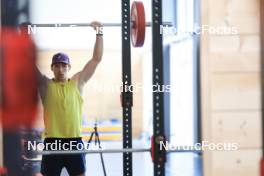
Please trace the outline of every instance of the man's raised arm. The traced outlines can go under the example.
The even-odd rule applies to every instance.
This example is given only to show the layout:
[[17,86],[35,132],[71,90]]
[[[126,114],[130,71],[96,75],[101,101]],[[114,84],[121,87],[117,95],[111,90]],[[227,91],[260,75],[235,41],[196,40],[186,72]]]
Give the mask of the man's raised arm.
[[83,69],[71,78],[77,80],[80,91],[84,85],[91,77],[95,71],[95,70],[97,66],[100,62],[102,58],[103,52],[103,42],[102,27],[101,23],[94,21],[96,22],[92,22],[91,25],[96,31],[96,39],[94,47],[92,59],[89,60]]

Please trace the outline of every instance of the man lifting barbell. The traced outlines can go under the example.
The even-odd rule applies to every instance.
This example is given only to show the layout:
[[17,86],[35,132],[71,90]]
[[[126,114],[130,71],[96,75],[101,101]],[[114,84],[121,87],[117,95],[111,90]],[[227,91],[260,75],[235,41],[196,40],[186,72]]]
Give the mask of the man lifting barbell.
[[[101,23],[95,21],[90,24],[97,31],[92,60],[91,58],[81,71],[75,74],[70,78],[68,78],[68,73],[71,68],[70,59],[65,53],[56,53],[52,58],[51,69],[54,74],[54,78],[50,79],[43,75],[37,70],[40,83],[39,90],[44,109],[45,139],[43,144],[59,142],[68,146],[74,142],[76,147],[72,147],[73,150],[77,150],[76,145],[80,144],[83,145],[81,137],[82,109],[83,100],[81,96],[84,85],[91,78],[102,58],[103,52],[103,35],[100,29],[98,33],[98,28],[102,29]],[[85,154],[77,154],[75,155],[55,155],[43,156],[41,166],[41,173],[46,176],[58,176],[64,166],[66,168],[70,175],[79,176],[85,176]],[[52,150],[48,146],[45,150]]]

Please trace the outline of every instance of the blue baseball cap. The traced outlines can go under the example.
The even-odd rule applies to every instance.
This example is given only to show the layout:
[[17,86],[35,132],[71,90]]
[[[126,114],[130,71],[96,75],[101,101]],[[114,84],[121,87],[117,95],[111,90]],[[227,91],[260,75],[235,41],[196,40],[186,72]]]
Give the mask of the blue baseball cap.
[[69,55],[67,55],[63,53],[59,53],[55,54],[52,58],[52,65],[56,63],[61,63],[70,64],[70,60],[68,56]]

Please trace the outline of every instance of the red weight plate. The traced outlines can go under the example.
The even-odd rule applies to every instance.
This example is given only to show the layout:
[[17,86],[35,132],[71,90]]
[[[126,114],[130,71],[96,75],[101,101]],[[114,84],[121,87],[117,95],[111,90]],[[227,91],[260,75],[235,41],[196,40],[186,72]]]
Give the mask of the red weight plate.
[[132,4],[131,11],[131,19],[132,23],[131,32],[131,37],[132,43],[134,47],[139,47],[143,46],[145,38],[145,12],[143,3],[138,1],[134,1]]
[[260,176],[264,176],[264,160],[262,159],[261,158],[260,165]]
[[36,59],[36,55],[35,46],[29,35],[25,34],[19,34],[15,29],[7,28],[1,30],[1,40],[0,44],[1,48],[2,69],[2,103],[1,107],[2,115],[2,124],[5,129],[17,129],[22,126],[27,127],[31,127],[32,123],[33,123],[36,116],[38,99],[37,96],[37,78],[35,66]]
[[7,174],[7,169],[6,168],[0,167],[0,176],[6,176]]

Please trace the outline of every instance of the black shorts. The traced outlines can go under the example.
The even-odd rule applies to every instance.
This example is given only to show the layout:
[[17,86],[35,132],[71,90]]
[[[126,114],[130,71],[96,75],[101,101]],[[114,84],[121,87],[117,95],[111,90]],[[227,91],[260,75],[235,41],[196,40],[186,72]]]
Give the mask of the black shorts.
[[[63,167],[65,167],[70,175],[79,175],[85,172],[85,167],[86,163],[85,158],[85,154],[74,154],[66,155],[68,154],[64,155],[44,155],[42,156],[41,169],[41,173],[45,176],[60,176],[61,171]],[[76,145],[79,144],[83,145],[83,142],[81,138],[46,138],[44,141],[44,146],[47,147],[43,150],[48,150],[55,149],[50,146],[51,145],[47,145],[47,143],[53,144],[57,142],[61,146],[63,146],[63,144],[67,144],[64,146],[66,146],[72,142],[74,144],[72,148],[72,150],[77,150],[77,149]],[[59,148],[57,144],[58,151],[59,150],[64,148]]]

